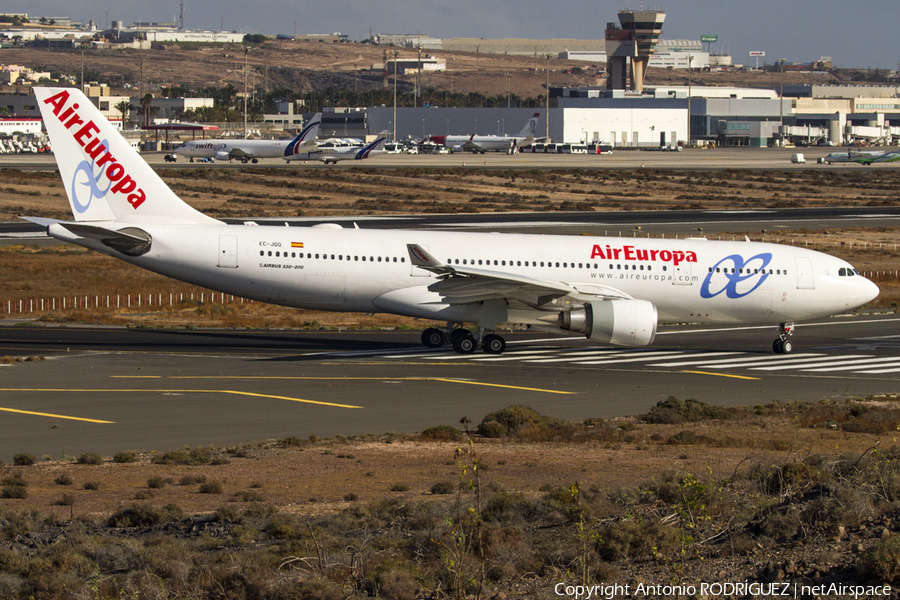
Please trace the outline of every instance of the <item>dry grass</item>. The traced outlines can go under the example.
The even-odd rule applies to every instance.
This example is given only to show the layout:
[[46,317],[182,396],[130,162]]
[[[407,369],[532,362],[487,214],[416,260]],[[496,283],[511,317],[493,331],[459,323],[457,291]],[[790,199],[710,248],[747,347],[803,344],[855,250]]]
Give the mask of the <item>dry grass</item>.
[[[766,171],[726,170],[722,171],[612,170],[489,170],[400,168],[391,170],[357,168],[337,170],[294,170],[258,168],[235,170],[199,170],[186,168],[166,170],[162,175],[173,190],[194,207],[213,216],[223,218],[272,217],[521,211],[654,210],[895,205],[900,191],[900,171]],[[55,173],[0,172],[0,219],[14,219],[20,214],[69,218],[63,187]]]

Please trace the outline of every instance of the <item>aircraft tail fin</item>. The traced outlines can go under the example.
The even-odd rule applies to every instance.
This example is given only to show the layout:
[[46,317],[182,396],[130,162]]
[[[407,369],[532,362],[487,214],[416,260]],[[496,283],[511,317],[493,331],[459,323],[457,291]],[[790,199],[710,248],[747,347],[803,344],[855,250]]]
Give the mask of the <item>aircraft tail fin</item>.
[[528,120],[523,128],[517,135],[517,137],[527,137],[534,138],[538,121],[540,117],[540,113],[534,113],[534,115]]
[[73,88],[58,88],[37,87],[33,88],[66,190],[69,203],[76,221],[115,221],[131,223],[220,223],[187,205],[179,198],[81,91]]
[[300,133],[286,147],[284,153],[284,158],[290,158],[300,153],[302,148],[314,145],[315,141],[317,137],[321,122],[322,113],[316,113],[309,121]]
[[385,145],[387,138],[385,135],[380,135],[379,138],[364,147],[357,152],[354,158],[358,160],[368,158],[373,153],[378,154],[384,152]]

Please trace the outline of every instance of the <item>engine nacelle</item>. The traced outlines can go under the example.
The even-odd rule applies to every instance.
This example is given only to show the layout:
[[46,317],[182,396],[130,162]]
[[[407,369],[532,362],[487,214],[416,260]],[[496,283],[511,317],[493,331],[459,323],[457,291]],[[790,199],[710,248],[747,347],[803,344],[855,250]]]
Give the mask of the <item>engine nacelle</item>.
[[561,329],[582,333],[589,339],[620,346],[645,346],[651,344],[655,337],[658,321],[657,309],[651,301],[631,299],[587,303],[582,307],[560,313],[557,323]]
[[230,153],[225,151],[218,151],[215,155],[215,159],[220,161],[229,160],[230,158]]

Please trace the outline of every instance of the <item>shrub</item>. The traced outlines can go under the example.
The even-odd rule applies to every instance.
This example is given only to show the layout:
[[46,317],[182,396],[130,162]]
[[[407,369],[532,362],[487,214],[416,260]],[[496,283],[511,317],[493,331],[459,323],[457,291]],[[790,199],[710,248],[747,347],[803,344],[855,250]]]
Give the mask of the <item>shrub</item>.
[[137,461],[137,456],[133,453],[128,451],[116,453],[113,457],[113,462],[123,464],[126,463],[133,463]]
[[709,419],[720,419],[727,418],[729,412],[721,407],[714,407],[705,402],[689,399],[683,402],[671,395],[667,400],[658,402],[647,414],[642,416],[643,420],[649,423],[676,424],[686,421],[693,422]]
[[485,437],[501,437],[508,434],[523,434],[530,429],[529,438],[534,441],[555,438],[562,432],[571,430],[571,426],[563,420],[542,415],[530,407],[518,405],[514,405],[485,416],[478,428],[478,432]]
[[147,479],[147,487],[151,489],[160,489],[164,488],[166,484],[166,480],[161,477],[158,476]]
[[424,440],[437,441],[448,441],[459,442],[464,440],[464,433],[455,427],[447,425],[441,425],[428,428],[421,433],[421,438]]
[[62,473],[55,478],[54,481],[57,485],[68,486],[73,485],[74,481],[70,475],[66,473]]
[[179,485],[184,486],[206,483],[207,479],[205,475],[186,475],[181,477],[179,481]]
[[56,500],[53,504],[60,506],[71,506],[75,504],[75,500],[74,496],[67,494],[63,494],[60,499]]
[[137,527],[147,527],[161,523],[179,520],[184,517],[180,507],[170,504],[162,508],[154,507],[148,504],[135,504],[121,509],[112,515],[107,522],[107,526],[116,528]]
[[485,437],[490,438],[500,438],[508,435],[509,431],[506,426],[496,421],[489,421],[487,422],[483,422],[479,427],[479,433]]
[[221,494],[223,490],[221,482],[216,481],[210,481],[202,484],[199,489],[199,493],[208,494]]
[[881,539],[871,548],[859,556],[859,570],[869,576],[889,584],[895,584],[900,583],[900,535],[890,535]]
[[434,495],[447,495],[453,493],[456,487],[450,482],[446,481],[440,481],[433,484],[429,491]]
[[237,492],[232,496],[230,501],[235,502],[264,502],[264,497],[260,493],[253,491],[247,490],[243,490]]
[[84,483],[83,488],[85,490],[90,490],[94,491],[99,489],[100,487],[100,483],[95,481],[89,481]]
[[204,448],[194,448],[185,450],[171,451],[154,457],[151,462],[155,464],[170,465],[176,464],[179,465],[192,465],[209,464],[211,460],[210,454],[208,450]]
[[34,464],[35,460],[33,455],[25,453],[19,453],[14,455],[13,464],[19,466],[29,466]]
[[95,453],[83,453],[78,459],[78,464],[99,465],[104,463],[103,458],[99,455]]
[[390,490],[396,492],[405,492],[410,490],[409,486],[405,484],[400,483],[396,483],[390,487]]
[[5,485],[0,493],[0,497],[7,499],[23,499],[27,498],[27,490],[25,486],[13,485]]

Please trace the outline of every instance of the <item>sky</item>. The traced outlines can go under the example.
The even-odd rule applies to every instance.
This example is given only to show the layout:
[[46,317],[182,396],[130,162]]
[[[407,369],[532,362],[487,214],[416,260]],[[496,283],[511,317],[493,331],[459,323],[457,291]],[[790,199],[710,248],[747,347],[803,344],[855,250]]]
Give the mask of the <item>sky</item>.
[[[566,0],[554,2],[543,0],[322,0],[302,3],[295,0],[185,0],[185,28],[236,31],[245,33],[278,34],[345,33],[354,41],[363,40],[371,33],[427,34],[433,37],[500,37],[602,39],[607,21],[616,21],[620,8],[640,9],[642,1]],[[701,35],[716,34],[719,41],[711,46],[714,53],[730,53],[735,63],[755,66],[757,60],[748,56],[749,51],[765,51],[761,64],[783,58],[789,63],[806,63],[829,55],[837,67],[897,69],[900,58],[900,14],[895,0],[741,0],[657,0],[642,3],[645,10],[661,8],[667,13],[662,39],[699,39]],[[177,21],[180,0],[5,0],[0,6],[3,12],[26,12],[31,17],[67,16],[87,23],[92,17],[101,28],[109,21]]]

